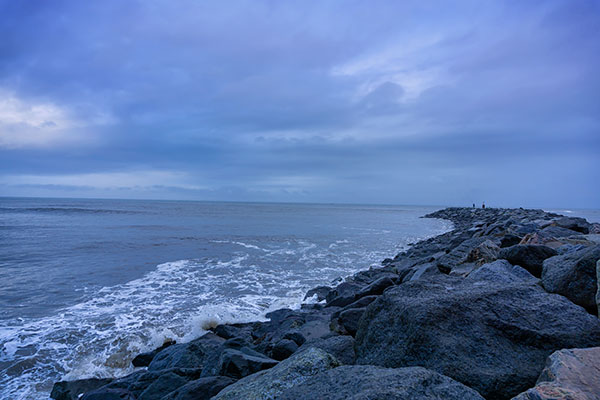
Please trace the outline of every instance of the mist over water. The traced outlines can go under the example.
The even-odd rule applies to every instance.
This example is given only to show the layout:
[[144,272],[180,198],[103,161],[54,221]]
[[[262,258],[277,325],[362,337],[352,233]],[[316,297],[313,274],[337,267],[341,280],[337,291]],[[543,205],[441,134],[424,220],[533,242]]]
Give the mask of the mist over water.
[[90,377],[122,376],[133,371],[130,361],[137,353],[159,346],[167,338],[186,341],[201,335],[206,323],[258,320],[270,311],[282,307],[299,307],[306,291],[316,285],[327,284],[375,264],[405,248],[408,244],[450,229],[449,222],[418,218],[436,207],[181,202],[154,201],[26,199],[2,198],[0,204],[0,317],[0,398],[21,399],[46,399],[54,381]]

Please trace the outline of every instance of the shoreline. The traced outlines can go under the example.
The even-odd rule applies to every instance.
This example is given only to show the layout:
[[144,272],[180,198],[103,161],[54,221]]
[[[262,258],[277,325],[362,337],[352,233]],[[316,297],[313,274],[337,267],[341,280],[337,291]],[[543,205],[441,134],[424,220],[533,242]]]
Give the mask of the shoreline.
[[[452,387],[453,398],[509,398],[533,387],[544,366],[544,361],[552,352],[563,348],[600,346],[600,327],[596,299],[591,305],[588,292],[564,297],[568,303],[555,304],[560,284],[552,285],[544,281],[545,269],[552,270],[552,259],[583,256],[600,258],[600,224],[591,224],[580,218],[567,217],[538,210],[512,209],[445,208],[422,217],[448,220],[454,225],[450,231],[418,242],[405,251],[383,260],[380,267],[364,270],[346,278],[336,287],[319,286],[308,291],[305,299],[314,296],[325,303],[303,304],[299,310],[282,309],[266,314],[267,321],[218,325],[211,328],[209,333],[184,344],[166,343],[157,350],[139,355],[132,361],[135,367],[147,367],[119,379],[88,379],[56,383],[51,395],[55,400],[75,399],[84,392],[83,400],[116,398],[127,399],[171,399],[282,398],[302,394],[309,398],[317,386],[324,391],[319,379],[347,370],[342,376],[365,376],[373,373],[372,379],[363,382],[353,392],[373,392],[377,375],[401,376],[419,387],[423,386],[422,376],[442,382],[444,387]],[[469,354],[456,354],[453,361],[442,356],[444,345],[439,337],[431,337],[422,329],[435,330],[427,321],[414,317],[420,313],[437,316],[440,321],[452,320],[448,309],[439,309],[439,300],[451,296],[447,293],[435,298],[440,285],[464,291],[461,298],[474,298],[474,304],[497,294],[498,289],[487,291],[481,289],[491,285],[489,274],[495,284],[519,294],[518,298],[532,296],[556,309],[569,308],[571,325],[575,324],[576,331],[558,344],[552,345],[554,338],[539,339],[537,331],[549,331],[547,326],[528,327],[520,339],[500,337],[514,347],[518,347],[537,362],[517,363],[525,372],[506,382],[510,367],[501,356],[492,360],[498,376],[489,378],[493,385],[483,383],[480,374],[468,372]],[[504,308],[523,307],[507,296],[498,299]],[[449,330],[445,333],[461,344],[466,332]],[[414,304],[405,297],[410,290],[423,297],[422,302]],[[523,342],[538,340],[533,347],[548,347],[541,352],[530,350]],[[281,384],[278,373],[293,379],[294,385]],[[415,335],[427,337],[426,346],[413,343]],[[466,310],[465,321],[477,319],[473,310]],[[386,396],[401,392],[400,387],[386,389]],[[482,322],[477,320],[470,333],[478,331]],[[394,326],[396,320],[404,321],[403,326]],[[523,309],[519,313],[526,315],[533,310]],[[493,323],[506,324],[505,317]],[[431,307],[423,312],[423,304]],[[397,304],[405,304],[398,311]]]

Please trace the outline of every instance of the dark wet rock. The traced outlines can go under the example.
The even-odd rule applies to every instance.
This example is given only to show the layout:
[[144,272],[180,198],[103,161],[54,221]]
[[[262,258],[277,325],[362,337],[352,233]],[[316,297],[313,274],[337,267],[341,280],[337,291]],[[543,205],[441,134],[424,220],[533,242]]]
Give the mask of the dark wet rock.
[[219,336],[225,339],[230,339],[236,337],[243,337],[250,341],[252,340],[252,331],[255,326],[261,323],[246,323],[244,324],[225,324],[219,325],[214,328],[214,333]]
[[589,233],[592,234],[600,234],[600,223],[592,223],[590,226]]
[[312,347],[297,353],[270,369],[248,376],[225,388],[214,397],[213,400],[234,400],[245,399],[249,400],[268,399],[273,399],[279,396],[287,389],[293,386],[301,383],[312,376],[336,367],[340,365],[338,361],[331,355],[320,349]]
[[185,368],[173,368],[169,369],[156,371],[139,371],[122,378],[117,379],[107,385],[100,388],[93,392],[100,399],[102,399],[101,394],[104,393],[107,395],[114,389],[123,389],[132,393],[137,400],[150,400],[159,399],[189,382],[200,378],[202,370],[198,368],[193,369]]
[[288,339],[282,339],[274,345],[271,351],[271,357],[276,360],[280,361],[285,359],[292,355],[299,347],[297,343],[292,340]]
[[[365,285],[349,281],[351,282],[347,281],[342,283],[328,293],[326,299],[328,306],[336,306],[338,305],[331,304],[334,300],[347,298],[353,301],[355,294],[357,293],[365,287]],[[342,305],[346,305],[351,303],[347,303]]]
[[332,330],[342,335],[349,335],[354,336],[358,327],[358,323],[363,314],[364,314],[365,308],[351,308],[345,310],[341,312],[337,318],[332,319],[332,325],[331,323]]
[[573,230],[561,227],[555,226],[550,226],[545,228],[540,231],[541,234],[549,237],[560,238],[567,237],[582,234],[578,232]]
[[486,279],[476,276],[464,279],[441,275],[433,281],[420,281],[405,283],[388,290],[368,307],[360,322],[356,337],[357,363],[378,365],[388,367],[421,366],[437,371],[473,388],[488,399],[507,399],[533,386],[543,366],[545,358],[554,351],[562,348],[600,346],[600,320],[561,296],[548,293],[531,281],[518,279],[512,285],[509,280]]
[[219,363],[220,368],[218,375],[227,376],[238,379],[262,370],[270,368],[276,365],[278,361],[277,361],[246,347],[243,347],[239,349],[232,348],[224,349],[221,353]]
[[396,282],[388,276],[384,276],[376,280],[370,284],[365,288],[361,290],[355,295],[355,299],[358,299],[362,297],[382,294],[385,289],[391,286],[395,285]]
[[413,281],[426,278],[433,276],[442,274],[439,267],[433,263],[427,263],[421,264],[416,266],[412,268],[410,272],[404,277],[403,282]]
[[374,296],[366,296],[359,299],[345,307],[337,311],[332,314],[332,319],[335,318],[339,317],[339,314],[344,311],[349,309],[356,308],[363,308],[370,304],[372,302],[377,299],[378,296],[372,295]]
[[443,256],[437,261],[437,265],[440,270],[445,273],[449,273],[452,269],[461,264],[468,262],[468,258],[472,251],[488,239],[480,236],[476,238],[471,238],[464,241],[454,248],[447,254]]
[[557,251],[547,246],[537,245],[523,245],[519,244],[503,249],[499,252],[498,258],[508,260],[511,264],[520,266],[528,270],[532,274],[537,277],[541,277],[543,261],[546,259],[557,255]]
[[50,398],[57,400],[77,400],[81,394],[98,388],[110,383],[114,379],[105,379],[92,378],[88,379],[84,379],[72,381],[62,381],[55,383],[50,394]]
[[484,265],[470,273],[466,279],[467,282],[487,281],[497,286],[523,283],[524,284],[537,284],[540,280],[532,275],[522,267],[510,264],[507,260],[497,260],[495,261]]
[[598,314],[600,317],[600,260],[599,260],[596,265],[597,287],[596,300],[596,301],[598,309]]
[[509,247],[520,243],[522,239],[522,237],[510,233],[505,235],[501,238],[500,245],[501,248]]
[[132,361],[132,365],[135,367],[141,367],[148,366],[156,355],[161,351],[174,344],[177,344],[172,340],[168,340],[163,343],[163,345],[153,351],[142,353],[136,356]]
[[277,399],[284,400],[304,400],[323,399],[334,400],[357,399],[397,400],[427,400],[431,399],[460,400],[484,400],[481,396],[474,390],[441,374],[419,367],[400,368],[396,369],[371,366],[357,365],[353,366],[343,366],[318,374],[302,383],[298,384],[283,392]]
[[226,341],[222,338],[210,332],[201,337],[188,343],[182,344],[177,344],[170,346],[156,354],[148,367],[148,370],[157,370],[175,368],[199,368],[203,365],[206,355],[210,353]]
[[563,217],[555,220],[554,224],[559,227],[571,230],[585,234],[589,233],[590,225],[584,218],[576,217]]
[[600,244],[599,246],[585,247],[576,251],[549,258],[543,262],[542,285],[548,292],[561,294],[577,304],[595,313],[597,312],[596,295],[597,287],[596,264],[600,257]]
[[306,342],[298,351],[303,351],[311,347],[315,347],[323,350],[332,355],[341,363],[347,365],[355,364],[355,359],[356,357],[354,347],[355,341],[353,337],[348,335],[336,335],[333,336],[311,340]]
[[83,400],[136,400],[136,397],[129,391],[125,389],[101,389],[88,392],[78,399]]
[[493,261],[497,259],[500,251],[500,247],[490,240],[486,240],[480,244],[476,247],[470,251],[466,259],[466,263],[473,263],[479,266]]
[[580,349],[566,349],[554,352],[546,361],[546,366],[542,372],[534,388],[530,389],[514,398],[515,400],[600,400],[600,363],[600,347]]
[[327,294],[333,289],[328,286],[319,286],[317,287],[309,290],[306,294],[304,298],[304,300],[310,299],[314,296],[316,296],[316,300],[319,302],[325,300],[327,296]]
[[212,377],[207,377],[198,379],[190,382],[182,386],[178,389],[163,397],[161,400],[208,400],[217,394],[226,387],[236,382],[236,379],[224,376],[216,376]]
[[300,332],[296,331],[291,331],[284,334],[283,339],[288,339],[293,341],[299,346],[300,346],[306,342],[306,338]]

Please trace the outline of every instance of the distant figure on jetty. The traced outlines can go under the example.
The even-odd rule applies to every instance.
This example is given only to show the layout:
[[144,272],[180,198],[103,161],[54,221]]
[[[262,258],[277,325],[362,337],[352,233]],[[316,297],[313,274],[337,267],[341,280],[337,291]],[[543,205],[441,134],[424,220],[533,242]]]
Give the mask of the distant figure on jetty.
[[482,205],[482,209],[485,209],[485,202],[483,202]]
[[472,207],[475,208],[476,206],[474,202]]

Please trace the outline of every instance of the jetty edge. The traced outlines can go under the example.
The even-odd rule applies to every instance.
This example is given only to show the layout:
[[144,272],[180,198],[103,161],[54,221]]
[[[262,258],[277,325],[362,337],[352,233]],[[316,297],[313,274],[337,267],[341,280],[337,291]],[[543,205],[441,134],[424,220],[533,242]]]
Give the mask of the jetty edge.
[[56,400],[76,400],[321,399],[371,398],[384,399],[600,399],[600,320],[598,316],[600,301],[600,225],[575,217],[568,217],[540,210],[485,208],[448,208],[423,216],[450,220],[455,226],[450,232],[416,243],[406,251],[384,260],[380,266],[359,272],[334,287],[321,286],[308,291],[307,297],[319,302],[303,304],[299,310],[281,309],[267,314],[268,321],[217,325],[208,333],[186,344],[167,343],[151,352],[138,355],[132,362],[139,370],[118,379],[89,379],[56,382],[50,397]]

